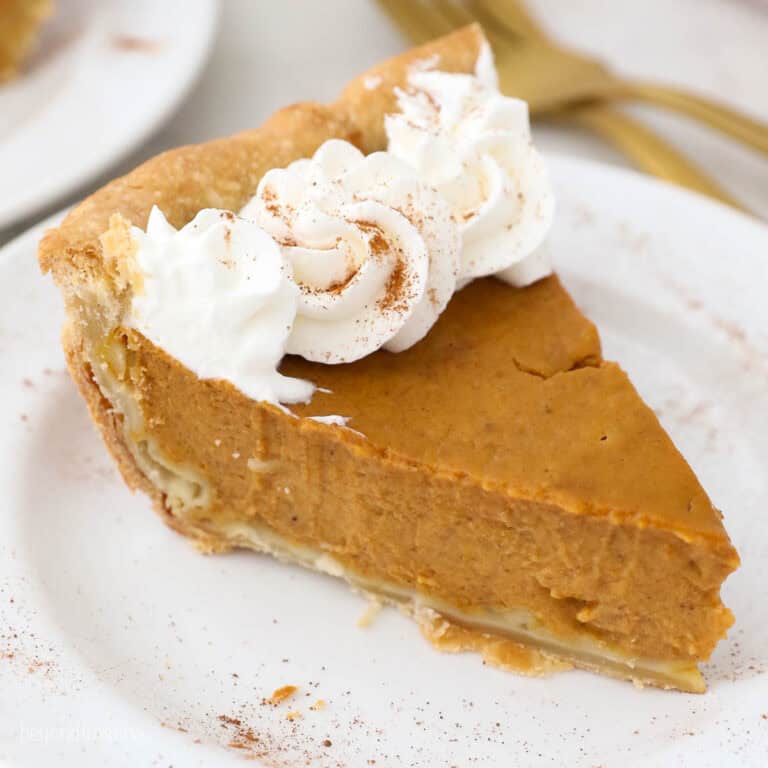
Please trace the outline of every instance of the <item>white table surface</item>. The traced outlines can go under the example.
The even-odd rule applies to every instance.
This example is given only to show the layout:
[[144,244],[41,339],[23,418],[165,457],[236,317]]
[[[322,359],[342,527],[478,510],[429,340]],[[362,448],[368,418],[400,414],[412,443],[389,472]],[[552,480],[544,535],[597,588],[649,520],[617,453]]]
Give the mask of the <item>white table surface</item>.
[[[72,197],[71,204],[115,175],[127,172],[138,163],[167,148],[226,135],[258,124],[277,108],[301,99],[330,100],[353,75],[405,47],[405,42],[372,0],[222,0],[220,25],[210,62],[185,103],[161,131],[119,166]],[[624,73],[686,87],[728,102],[768,122],[768,0],[534,0],[528,0],[538,16],[561,40],[600,56]],[[633,106],[629,110],[649,123],[664,137],[681,148],[738,198],[768,220],[768,160],[689,121],[645,107]],[[602,141],[577,129],[536,124],[535,137],[542,150],[568,153],[629,166],[629,162]],[[51,212],[44,211],[34,218],[0,232],[0,245]]]

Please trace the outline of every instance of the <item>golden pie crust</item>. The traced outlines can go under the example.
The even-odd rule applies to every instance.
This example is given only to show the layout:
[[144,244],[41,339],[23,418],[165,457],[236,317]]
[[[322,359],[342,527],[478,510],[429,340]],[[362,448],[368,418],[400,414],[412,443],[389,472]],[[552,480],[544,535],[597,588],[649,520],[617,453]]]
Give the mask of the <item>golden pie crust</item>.
[[[129,486],[146,491],[167,523],[209,552],[244,546],[346,578],[355,588],[396,604],[415,616],[428,639],[445,650],[478,650],[491,662],[537,675],[573,665],[645,683],[691,691],[705,690],[697,662],[707,659],[734,619],[719,599],[720,586],[739,561],[715,509],[693,473],[620,367],[602,359],[598,334],[554,276],[519,290],[488,277],[459,292],[425,339],[402,354],[378,352],[350,365],[321,365],[288,356],[281,370],[322,386],[309,405],[293,407],[298,419],[271,405],[250,400],[225,381],[202,380],[122,322],[131,298],[125,267],[132,246],[126,221],[144,227],[152,205],[158,205],[177,228],[206,206],[238,210],[251,198],[264,172],[310,155],[327,138],[346,138],[368,153],[386,147],[382,116],[396,109],[393,87],[405,85],[409,67],[426,59],[446,71],[472,72],[483,37],[478,27],[469,27],[383,63],[353,81],[334,104],[302,103],[278,112],[260,128],[226,139],[166,152],[89,197],[41,241],[40,262],[65,294],[68,321],[62,336],[70,370]],[[349,428],[320,423],[304,417],[332,414],[350,417]]]

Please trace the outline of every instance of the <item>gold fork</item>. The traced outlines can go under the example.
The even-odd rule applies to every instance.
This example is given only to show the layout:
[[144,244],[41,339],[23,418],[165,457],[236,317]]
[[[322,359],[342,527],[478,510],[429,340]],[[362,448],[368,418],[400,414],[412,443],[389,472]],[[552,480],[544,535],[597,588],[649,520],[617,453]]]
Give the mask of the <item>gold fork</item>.
[[676,111],[726,134],[768,155],[768,125],[708,99],[666,86],[620,78],[599,61],[565,48],[545,34],[529,14],[521,0],[469,0],[470,4],[486,26],[495,25],[517,39],[517,44],[511,47],[505,65],[519,69],[519,96],[527,100],[533,113],[553,112],[569,105],[592,100],[634,100],[649,103]]
[[[637,167],[658,177],[721,201],[741,210],[745,209],[711,179],[693,165],[681,154],[637,121],[610,107],[599,103],[589,103],[568,108],[557,116],[585,127],[607,139],[634,161]],[[413,42],[419,44],[478,20],[465,8],[443,0],[427,3],[410,0],[377,0],[383,9],[389,14],[403,34]],[[507,53],[516,40],[510,42],[488,15],[484,14],[486,23],[485,31],[495,49],[502,89],[510,94],[519,95],[518,85],[521,80],[521,73],[505,65]]]

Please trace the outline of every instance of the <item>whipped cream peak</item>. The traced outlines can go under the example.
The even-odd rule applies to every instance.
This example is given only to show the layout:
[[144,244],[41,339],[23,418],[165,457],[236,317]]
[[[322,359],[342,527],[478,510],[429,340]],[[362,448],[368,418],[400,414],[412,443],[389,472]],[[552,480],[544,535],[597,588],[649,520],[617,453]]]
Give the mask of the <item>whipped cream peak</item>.
[[[397,89],[399,113],[385,116],[385,125],[389,142],[388,151],[404,160],[417,170],[425,182],[437,188],[450,205],[462,232],[462,258],[458,277],[461,283],[493,273],[514,284],[525,285],[552,272],[546,254],[536,254],[551,225],[554,212],[554,200],[546,170],[531,141],[528,110],[525,102],[500,94],[490,46],[481,47],[475,74],[456,74],[433,70],[413,70],[409,73],[407,90]],[[525,259],[533,262],[525,267],[520,266]]]
[[291,329],[300,292],[292,281],[290,266],[272,238],[255,224],[230,212],[208,209],[200,211],[192,221],[179,230],[172,226],[158,208],[154,206],[145,231],[133,226],[130,233],[135,246],[129,272],[141,278],[135,281],[127,325],[170,354],[203,379],[227,379],[250,398],[278,403],[308,402],[315,388],[311,383],[281,375],[277,370],[284,353],[285,341]]
[[453,294],[459,263],[459,234],[447,204],[434,189],[422,183],[415,171],[389,153],[379,152],[366,156],[345,140],[325,141],[312,158],[296,161],[284,169],[273,169],[262,178],[255,196],[241,211],[241,216],[255,221],[275,238],[292,268],[292,276],[300,290],[295,321],[285,350],[314,361],[330,363],[352,362],[382,347],[397,352],[419,341],[429,330]]

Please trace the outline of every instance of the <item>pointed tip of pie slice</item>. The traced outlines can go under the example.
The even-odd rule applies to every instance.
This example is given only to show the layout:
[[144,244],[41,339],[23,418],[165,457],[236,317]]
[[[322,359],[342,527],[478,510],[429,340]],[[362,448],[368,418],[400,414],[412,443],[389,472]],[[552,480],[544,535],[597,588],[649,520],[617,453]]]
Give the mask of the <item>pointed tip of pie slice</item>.
[[558,457],[559,475],[545,492],[565,501],[574,509],[589,514],[605,514],[615,519],[628,521],[641,528],[651,526],[668,530],[688,542],[703,541],[720,544],[735,566],[739,562],[724,527],[722,514],[712,503],[692,469],[675,445],[654,412],[643,400],[622,368],[617,363],[603,362],[600,366],[575,370],[548,382],[552,400],[557,400],[573,425],[579,425],[572,433],[570,446],[563,446]]

